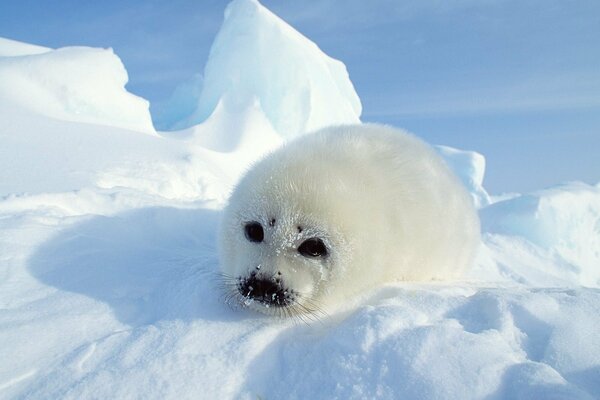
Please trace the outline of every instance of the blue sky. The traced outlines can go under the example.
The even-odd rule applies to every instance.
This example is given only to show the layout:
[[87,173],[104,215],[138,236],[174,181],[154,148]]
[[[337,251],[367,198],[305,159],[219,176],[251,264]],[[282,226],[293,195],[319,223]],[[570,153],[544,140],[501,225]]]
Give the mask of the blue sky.
[[[261,2],[315,42],[327,53],[345,63],[363,103],[363,120],[389,123],[406,128],[429,141],[483,152],[488,162],[486,186],[491,192],[530,191],[569,180],[600,181],[600,20],[600,1],[425,0],[413,1],[373,0],[319,1],[265,0]],[[156,107],[166,100],[177,84],[202,71],[211,43],[219,28],[227,1],[116,1],[60,0],[52,1],[0,1],[0,36],[51,47],[74,45],[113,47],[126,66],[130,76],[129,90],[146,98]]]

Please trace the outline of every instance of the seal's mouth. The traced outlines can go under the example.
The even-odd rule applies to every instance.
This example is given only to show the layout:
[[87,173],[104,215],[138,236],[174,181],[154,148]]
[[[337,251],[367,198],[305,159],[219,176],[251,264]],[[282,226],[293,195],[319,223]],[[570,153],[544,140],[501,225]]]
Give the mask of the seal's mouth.
[[244,302],[247,306],[252,301],[256,301],[262,304],[266,307],[286,307],[292,305],[294,302],[293,292],[285,287],[280,278],[274,277],[270,278],[258,276],[254,271],[249,277],[239,278],[237,288],[239,292],[244,298]]

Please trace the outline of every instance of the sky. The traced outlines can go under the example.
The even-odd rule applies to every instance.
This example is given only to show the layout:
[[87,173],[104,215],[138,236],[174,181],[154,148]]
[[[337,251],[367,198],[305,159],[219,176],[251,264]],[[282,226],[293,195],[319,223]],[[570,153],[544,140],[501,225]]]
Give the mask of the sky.
[[[373,0],[368,2],[360,0],[262,0],[263,4],[319,45],[327,54],[344,62],[363,104],[362,120],[386,123],[407,129],[431,143],[448,145],[484,153],[487,161],[485,187],[493,193],[532,191],[567,181],[580,180],[590,183],[600,182],[600,20],[600,2],[595,0],[423,0],[419,1]],[[112,47],[126,66],[130,79],[127,89],[151,101],[153,113],[160,109],[177,85],[202,72],[213,40],[221,24],[226,1],[173,0],[169,1],[141,0],[119,1],[59,0],[53,1],[0,1],[0,36],[54,48],[75,45]]]

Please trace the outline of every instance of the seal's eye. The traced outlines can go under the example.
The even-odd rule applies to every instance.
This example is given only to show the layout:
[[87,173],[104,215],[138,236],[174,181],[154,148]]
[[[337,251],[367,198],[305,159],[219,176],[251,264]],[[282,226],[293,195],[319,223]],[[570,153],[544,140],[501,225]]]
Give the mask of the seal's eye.
[[263,241],[264,237],[264,232],[262,227],[260,223],[256,222],[250,222],[245,225],[245,236],[249,241],[258,243]]
[[318,238],[313,238],[305,240],[299,247],[297,252],[306,257],[313,257],[313,258],[326,256],[328,252],[326,247],[322,240]]

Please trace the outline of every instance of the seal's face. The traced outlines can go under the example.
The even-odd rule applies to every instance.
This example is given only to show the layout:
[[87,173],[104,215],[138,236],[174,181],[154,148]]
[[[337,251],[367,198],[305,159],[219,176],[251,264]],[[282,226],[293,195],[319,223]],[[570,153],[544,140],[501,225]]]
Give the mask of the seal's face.
[[323,282],[327,282],[335,257],[334,244],[329,233],[321,226],[298,213],[283,213],[265,212],[261,215],[249,215],[240,210],[232,216],[224,234],[236,240],[228,240],[233,245],[225,251],[230,256],[224,260],[223,271],[226,275],[227,287],[230,297],[240,304],[267,314],[285,316],[304,314],[309,314],[319,309],[318,298],[323,289]]

